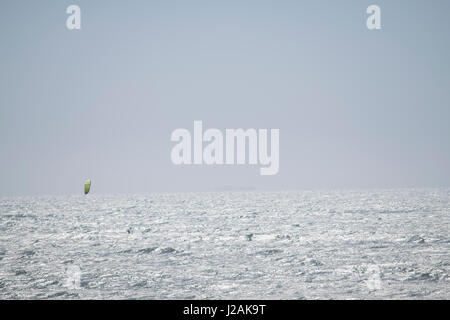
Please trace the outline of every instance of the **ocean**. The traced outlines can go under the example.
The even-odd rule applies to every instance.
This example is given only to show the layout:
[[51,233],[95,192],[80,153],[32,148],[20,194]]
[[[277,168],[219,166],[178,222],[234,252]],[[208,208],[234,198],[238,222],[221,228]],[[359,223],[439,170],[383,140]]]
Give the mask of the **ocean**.
[[399,189],[394,190],[348,190],[322,191],[177,193],[138,195],[106,195],[27,197],[0,197],[0,299],[450,299],[450,189]]

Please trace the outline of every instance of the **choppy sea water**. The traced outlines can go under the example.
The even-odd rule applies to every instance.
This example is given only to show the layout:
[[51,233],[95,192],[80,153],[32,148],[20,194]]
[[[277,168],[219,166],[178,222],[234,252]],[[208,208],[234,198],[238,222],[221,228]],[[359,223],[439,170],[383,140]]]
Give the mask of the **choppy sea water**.
[[349,191],[245,192],[156,194],[129,196],[87,196],[0,198],[0,299],[307,299],[450,299],[450,189],[404,189],[397,190]]

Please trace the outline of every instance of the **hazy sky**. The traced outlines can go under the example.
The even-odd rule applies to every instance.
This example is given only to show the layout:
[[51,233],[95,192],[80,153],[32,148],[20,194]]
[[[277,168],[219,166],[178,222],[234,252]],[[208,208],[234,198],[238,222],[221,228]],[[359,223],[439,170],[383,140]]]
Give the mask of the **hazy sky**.
[[[92,193],[141,193],[157,191],[189,191],[234,188],[279,189],[433,187],[450,186],[450,18],[450,1],[297,1],[210,1],[79,1],[15,1],[0,2],[0,195],[82,194],[84,179],[92,179]],[[259,176],[259,166],[175,166],[170,159],[172,131],[177,128],[193,129],[193,120],[202,120],[205,128],[280,128],[280,171],[276,176]],[[371,3],[381,6],[381,30],[369,31],[366,26],[366,9]],[[66,29],[66,9],[71,3],[81,6],[81,31]]]

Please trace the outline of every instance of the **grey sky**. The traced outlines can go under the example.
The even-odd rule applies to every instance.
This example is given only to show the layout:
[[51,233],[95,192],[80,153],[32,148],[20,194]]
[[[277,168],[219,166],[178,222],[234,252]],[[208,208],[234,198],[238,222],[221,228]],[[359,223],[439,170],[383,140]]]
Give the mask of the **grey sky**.
[[[2,1],[0,5],[0,195],[55,194],[81,194],[84,180],[90,177],[94,193],[120,193],[211,190],[226,188],[283,189],[425,187],[449,186],[450,176],[450,36],[449,1],[165,1]],[[277,176],[259,176],[259,166],[174,166],[170,160],[170,133],[181,126],[192,131],[193,120],[202,120],[205,128],[280,128],[280,170]],[[382,30],[370,31],[366,28],[366,9],[371,3],[381,6]],[[81,8],[82,30],[66,30],[66,7],[77,3]]]

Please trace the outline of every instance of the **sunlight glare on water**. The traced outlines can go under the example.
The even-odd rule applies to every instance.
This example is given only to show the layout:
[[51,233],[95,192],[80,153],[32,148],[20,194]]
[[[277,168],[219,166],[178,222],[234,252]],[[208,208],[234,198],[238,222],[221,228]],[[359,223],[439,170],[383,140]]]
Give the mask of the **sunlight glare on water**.
[[450,189],[403,189],[398,190],[346,191],[250,192],[182,193],[121,196],[91,195],[87,196],[0,198],[0,299],[129,299],[411,299],[450,299],[449,271],[450,261],[449,217],[450,209]]

